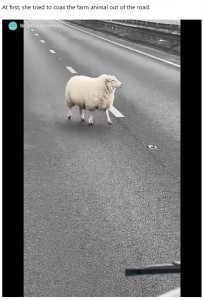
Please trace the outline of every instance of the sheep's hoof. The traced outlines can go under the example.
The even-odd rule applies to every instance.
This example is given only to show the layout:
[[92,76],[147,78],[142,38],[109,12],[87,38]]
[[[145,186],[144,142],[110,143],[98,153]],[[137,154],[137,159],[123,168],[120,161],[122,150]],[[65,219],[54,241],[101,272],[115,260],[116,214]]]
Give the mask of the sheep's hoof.
[[93,124],[93,122],[89,122],[89,126],[92,126]]
[[108,124],[111,125],[112,125],[112,122],[108,121]]
[[82,117],[81,122],[85,122],[85,118],[83,118]]
[[71,118],[71,116],[68,116],[69,121]]

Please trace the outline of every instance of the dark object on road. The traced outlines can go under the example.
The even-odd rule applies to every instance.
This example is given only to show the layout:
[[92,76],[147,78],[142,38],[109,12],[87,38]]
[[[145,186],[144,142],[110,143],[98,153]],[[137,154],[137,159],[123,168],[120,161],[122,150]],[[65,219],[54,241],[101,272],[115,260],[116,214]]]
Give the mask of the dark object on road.
[[149,145],[145,147],[147,147],[147,149],[153,150],[158,149],[156,145]]

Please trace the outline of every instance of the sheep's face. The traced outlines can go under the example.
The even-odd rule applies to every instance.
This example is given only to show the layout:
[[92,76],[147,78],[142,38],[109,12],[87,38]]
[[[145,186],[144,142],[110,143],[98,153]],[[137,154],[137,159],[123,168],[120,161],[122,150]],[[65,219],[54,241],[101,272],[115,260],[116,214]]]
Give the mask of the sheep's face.
[[120,89],[122,85],[122,84],[115,76],[109,75],[108,75],[106,79],[106,81],[109,87],[110,87],[114,90],[119,87]]

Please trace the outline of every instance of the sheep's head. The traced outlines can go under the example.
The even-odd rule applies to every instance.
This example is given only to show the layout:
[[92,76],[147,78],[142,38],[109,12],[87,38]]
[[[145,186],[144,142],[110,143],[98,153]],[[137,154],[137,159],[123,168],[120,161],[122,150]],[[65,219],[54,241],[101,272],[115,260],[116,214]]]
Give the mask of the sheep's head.
[[115,76],[109,75],[105,75],[105,83],[109,90],[114,90],[119,87],[120,89],[122,85],[122,84]]

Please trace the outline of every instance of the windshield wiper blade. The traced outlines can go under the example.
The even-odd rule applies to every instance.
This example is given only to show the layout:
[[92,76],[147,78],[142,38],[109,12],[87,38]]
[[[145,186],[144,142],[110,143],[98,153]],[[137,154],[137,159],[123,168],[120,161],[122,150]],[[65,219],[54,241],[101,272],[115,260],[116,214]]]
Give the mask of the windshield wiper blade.
[[180,273],[181,265],[179,261],[177,261],[170,264],[151,265],[137,268],[130,268],[125,270],[125,275],[128,276],[140,275],[149,274],[159,274],[176,273]]

